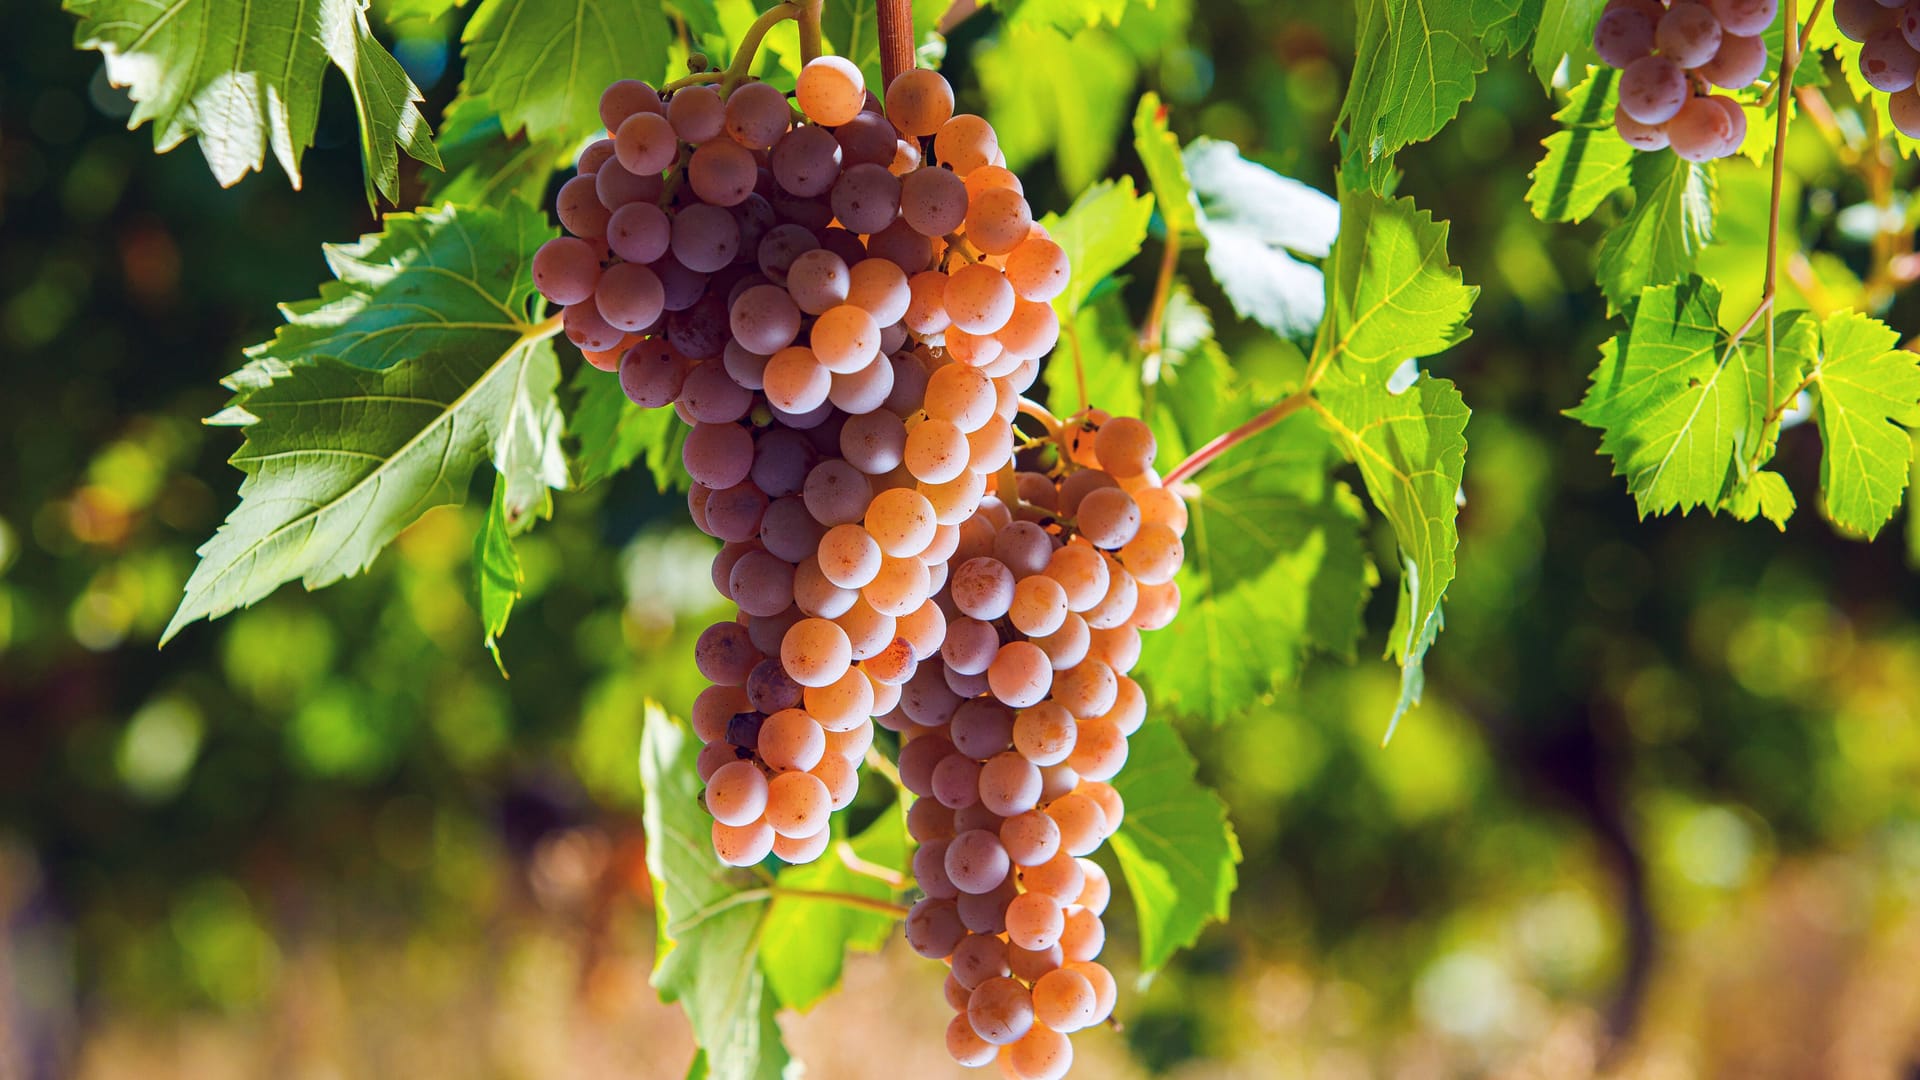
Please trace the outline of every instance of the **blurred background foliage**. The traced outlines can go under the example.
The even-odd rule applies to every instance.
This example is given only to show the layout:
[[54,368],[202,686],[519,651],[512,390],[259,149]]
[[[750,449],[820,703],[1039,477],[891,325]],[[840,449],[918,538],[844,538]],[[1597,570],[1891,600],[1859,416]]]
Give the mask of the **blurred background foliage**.
[[[232,433],[197,423],[223,402],[216,380],[325,274],[318,245],[370,230],[347,90],[334,78],[301,192],[270,174],[221,191],[191,146],[158,157],[52,3],[12,8],[0,49],[0,835],[0,1076],[681,1076],[691,1049],[684,1021],[646,986],[652,939],[635,760],[643,698],[683,711],[697,689],[690,637],[719,612],[705,570],[712,547],[641,469],[561,501],[556,518],[519,541],[528,587],[495,671],[473,609],[468,542],[486,499],[429,514],[366,574],[314,595],[293,589],[154,650],[194,555],[233,500]],[[1586,431],[1566,419],[1609,327],[1590,273],[1596,226],[1542,226],[1521,201],[1554,105],[1521,61],[1497,63],[1457,123],[1404,155],[1401,191],[1453,223],[1452,257],[1483,290],[1470,339],[1435,364],[1474,404],[1461,559],[1424,706],[1380,749],[1397,681],[1390,665],[1323,663],[1239,722],[1185,732],[1232,811],[1247,855],[1232,918],[1122,1005],[1123,1031],[1081,1040],[1088,1076],[1896,1076],[1920,1064],[1920,595],[1895,532],[1860,546],[1804,513],[1784,532],[1702,516],[1641,522]],[[1281,172],[1330,190],[1338,150],[1327,141],[1352,52],[1346,6],[1137,0],[1117,28],[1012,31],[989,11],[957,23],[945,61],[965,100],[993,115],[1037,209],[1059,210],[1091,179],[1137,169],[1124,122],[1140,90],[1158,90],[1180,135],[1228,138]],[[1874,273],[1875,232],[1911,232],[1906,165],[1878,155],[1839,99],[1831,122],[1800,124],[1790,149],[1793,237],[1810,249],[1787,305],[1881,304],[1895,328],[1920,329],[1920,307]],[[898,947],[849,962],[846,990],[787,1028],[817,1077],[947,1075],[937,973]],[[1702,265],[1743,309],[1759,291],[1765,203],[1760,169],[1734,161],[1721,167],[1721,237]],[[395,50],[439,114],[458,82],[457,13],[396,21]],[[1273,351],[1256,327],[1221,317],[1220,337],[1235,364],[1254,368]],[[1799,490],[1815,487],[1816,446],[1788,432],[1779,463]],[[1143,301],[1158,248],[1151,241],[1127,293]],[[1121,899],[1114,945],[1123,972],[1131,937]],[[1369,613],[1377,649],[1392,590]]]

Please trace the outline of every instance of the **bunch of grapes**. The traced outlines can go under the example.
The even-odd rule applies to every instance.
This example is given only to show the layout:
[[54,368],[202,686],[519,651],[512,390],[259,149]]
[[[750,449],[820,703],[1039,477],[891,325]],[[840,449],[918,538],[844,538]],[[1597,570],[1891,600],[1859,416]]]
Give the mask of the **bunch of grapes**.
[[1747,125],[1744,111],[1731,97],[1712,93],[1712,86],[1735,91],[1753,84],[1767,68],[1767,50],[1760,36],[1774,20],[1778,0],[1672,0],[1609,0],[1594,30],[1594,47],[1603,62],[1622,70],[1614,125],[1622,138],[1637,150],[1654,151],[1669,147],[1683,160],[1700,162],[1732,155],[1743,144]]
[[713,565],[713,581],[739,612],[701,634],[694,659],[710,686],[692,709],[715,853],[728,865],[815,860],[829,845],[829,815],[852,801],[875,717],[893,711],[910,681],[948,640],[947,616],[933,595],[945,586],[951,559],[993,476],[1012,462],[1017,405],[1059,335],[1050,301],[1067,284],[1067,257],[1033,220],[1019,180],[1003,166],[994,131],[980,116],[954,114],[952,89],[937,73],[909,69],[892,82],[883,111],[853,64],[831,55],[808,62],[797,81],[797,118],[786,94],[760,81],[710,85],[696,77],[662,95],[640,81],[615,82],[600,101],[609,136],[588,146],[555,200],[566,235],[544,244],[532,263],[536,287],[564,310],[565,335],[643,407],[672,406],[689,427],[683,446],[693,523],[725,544]]
[[1835,0],[1832,11],[1838,28],[1848,38],[1862,45],[1858,60],[1863,79],[1875,89],[1888,94],[1889,115],[1895,127],[1910,138],[1920,138],[1920,87],[1916,87],[1916,74],[1920,72],[1920,3],[1904,0]]
[[946,1033],[949,1052],[962,1066],[998,1065],[1013,1080],[1058,1080],[1072,1064],[1070,1033],[1103,1021],[1115,1007],[1115,979],[1097,959],[1106,939],[1101,917],[1111,893],[1106,873],[1087,857],[1121,826],[1125,806],[1110,782],[1128,759],[1128,739],[1146,719],[1146,698],[1129,673],[1141,651],[1140,631],[1164,627],[1176,613],[1186,507],[1152,470],[1155,442],[1145,423],[1094,411],[1056,436],[1057,458],[1049,471],[1019,470],[1006,500],[990,496],[961,528],[952,573],[937,598],[949,622],[938,664],[925,664],[905,686],[897,708],[878,721],[902,735],[899,769],[902,784],[917,796],[907,821],[918,846],[912,868],[924,895],[906,918],[907,940],[919,954],[948,962],[947,999],[956,1012]]

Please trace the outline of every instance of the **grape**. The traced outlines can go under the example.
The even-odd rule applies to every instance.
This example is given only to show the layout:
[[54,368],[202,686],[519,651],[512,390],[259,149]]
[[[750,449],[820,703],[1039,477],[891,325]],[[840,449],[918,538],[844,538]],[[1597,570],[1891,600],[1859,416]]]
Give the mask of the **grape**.
[[1709,6],[1727,34],[1758,38],[1770,25],[1778,12],[1778,0],[1706,0]]
[[878,232],[892,222],[898,210],[901,196],[901,181],[880,164],[860,163],[845,168],[831,189],[829,199],[834,214],[845,228],[857,233]]
[[825,732],[816,721],[800,708],[789,708],[769,716],[762,725],[758,741],[758,754],[767,765],[782,772],[810,770],[819,763],[826,750]]
[[1685,103],[1689,93],[1686,75],[1674,61],[1664,56],[1648,56],[1634,61],[1623,70],[1619,82],[1620,108],[1629,116],[1640,123],[1653,125],[1662,124],[1673,117]]
[[793,566],[764,551],[750,551],[735,562],[729,574],[727,592],[741,609],[751,615],[771,616],[783,611],[793,600]]
[[997,1046],[1011,1045],[1033,1027],[1033,1009],[1029,991],[1011,978],[995,977],[986,980],[973,990],[969,998],[966,1015],[969,1025],[982,1040]]
[[1722,156],[1732,135],[1732,121],[1725,111],[1708,98],[1695,97],[1665,126],[1674,153],[1684,160],[1698,162]]
[[787,272],[787,287],[799,309],[811,315],[820,315],[835,306],[845,303],[850,287],[850,276],[847,263],[838,255],[823,248],[802,252],[792,262]]
[[749,82],[735,89],[726,101],[725,124],[729,136],[748,149],[764,150],[770,148],[788,130],[790,118],[788,103],[781,92],[765,83]]
[[1071,1041],[1066,1035],[1041,1024],[1036,1024],[1023,1036],[1012,1044],[1004,1058],[1011,1073],[1023,1080],[1063,1080],[1073,1065],[1073,1053]]
[[903,220],[917,233],[930,237],[944,236],[959,229],[968,220],[968,196],[965,182],[951,171],[938,167],[914,170],[901,180],[900,209]]
[[820,364],[832,373],[850,373],[858,371],[872,363],[879,354],[880,334],[879,327],[870,313],[850,303],[842,303],[820,313],[811,331],[810,346]]
[[759,659],[744,627],[732,621],[712,624],[700,635],[695,646],[696,665],[703,677],[714,683],[735,686],[742,686],[751,668]]
[[751,151],[732,141],[723,140],[708,143],[695,150],[688,160],[686,175],[689,187],[701,199],[716,206],[733,207],[743,204],[753,192],[758,175],[758,166]]
[[968,265],[949,275],[943,298],[946,311],[954,326],[971,334],[981,335],[993,333],[1005,324],[1013,311],[1015,298],[1013,290],[999,270],[982,263]]
[[831,621],[817,618],[805,618],[796,623],[786,633],[781,642],[780,657],[790,676],[804,687],[828,686],[842,677],[852,662],[850,642],[845,632]]
[[637,175],[657,175],[674,163],[679,151],[679,141],[671,125],[664,115],[654,112],[637,112],[620,124],[614,138],[616,158],[625,169]]
[[975,1033],[966,1014],[962,1011],[950,1019],[947,1028],[945,1045],[950,1056],[957,1064],[967,1067],[982,1067],[993,1062],[998,1054],[998,1049]]
[[1873,0],[1834,0],[1832,7],[1833,18],[1843,35],[1856,42],[1863,42],[1877,31],[1894,26],[1898,17],[1889,11],[1888,7]]
[[979,793],[981,801],[987,808],[1004,817],[1024,814],[1034,809],[1038,802],[1042,785],[1039,769],[1018,753],[1004,750],[990,758],[982,765],[979,780]]
[[1747,130],[1747,119],[1744,110],[1739,103],[1724,95],[1713,95],[1707,99],[1727,113],[1731,129],[1727,138],[1721,149],[1719,156],[1724,157],[1738,152],[1744,142]]
[[932,506],[925,497],[912,490],[896,488],[884,491],[873,497],[865,512],[864,521],[867,530],[879,543],[884,553],[898,557],[908,557],[916,554],[930,542],[937,524]]
[[975,557],[964,562],[953,573],[949,587],[955,606],[964,613],[976,619],[991,621],[1007,615],[1016,588],[1013,574],[1005,565],[990,557]]
[[812,199],[827,192],[839,176],[841,161],[840,146],[831,134],[816,126],[802,126],[782,135],[772,149],[769,162],[774,177],[780,188],[791,195]]
[[610,84],[599,100],[599,114],[604,126],[610,131],[617,130],[628,117],[641,112],[659,113],[663,111],[659,95],[651,86],[637,80],[623,79]]
[[556,214],[565,228],[577,236],[587,238],[599,238],[605,235],[611,212],[598,193],[598,176],[576,176],[567,181],[556,196]]
[[1099,459],[1103,470],[1116,477],[1124,478],[1138,475],[1151,467],[1157,448],[1156,442],[1150,428],[1140,420],[1129,417],[1115,417],[1103,425],[1095,437],[1095,452]]
[[596,305],[588,300],[565,307],[563,315],[564,331],[569,340],[584,351],[600,352],[616,348],[624,338],[622,332],[609,324],[599,315]]
[[899,266],[885,259],[870,258],[852,265],[849,272],[848,304],[867,311],[878,327],[899,322],[907,312],[911,297],[906,276]]
[[769,659],[758,662],[749,674],[746,685],[749,701],[754,711],[769,714],[800,706],[803,701],[801,688],[789,678],[777,660]]
[[1721,24],[1708,7],[1692,0],[1677,0],[1660,19],[1656,28],[1655,43],[1662,54],[1683,68],[1695,68],[1712,59],[1719,47],[1723,32]]
[[1008,906],[1006,914],[1009,943],[1030,950],[1042,950],[1050,948],[1058,942],[1065,925],[1065,917],[1060,904],[1045,894],[1031,892],[1018,895]]
[[661,343],[656,340],[640,342],[626,351],[620,362],[620,378],[622,389],[635,404],[648,408],[659,408],[672,402],[679,394],[683,378],[683,370],[678,359]]
[[952,89],[942,75],[928,69],[910,68],[895,77],[886,89],[887,115],[901,133],[914,138],[920,138],[935,134],[953,114],[954,100]]
[[706,295],[707,274],[689,269],[670,253],[653,263],[651,267],[662,282],[665,309],[669,312],[689,310]]
[[601,273],[600,263],[592,247],[583,240],[573,237],[559,237],[548,241],[537,250],[532,261],[532,273],[535,284],[547,299],[557,304],[570,305],[582,302],[593,296]]
[[998,633],[989,623],[965,618],[949,622],[946,637],[941,647],[941,656],[950,669],[961,674],[974,675],[985,673],[1001,645]]
[[953,424],[944,420],[928,419],[908,430],[903,457],[905,467],[915,478],[924,482],[938,484],[955,479],[965,472],[970,458],[970,447],[964,434]]
[[722,208],[701,204],[682,208],[673,221],[671,232],[671,250],[674,257],[687,268],[696,272],[709,273],[727,266],[739,252],[741,239],[738,223]]
[[790,838],[775,832],[771,850],[773,855],[791,864],[800,864],[814,861],[825,851],[832,839],[830,830],[823,827],[811,835],[800,838]]
[[1040,976],[1033,984],[1032,995],[1036,1018],[1040,1024],[1056,1032],[1068,1033],[1082,1029],[1094,1023],[1098,1010],[1098,998],[1093,985],[1084,974],[1071,968],[1061,967]]
[[751,866],[763,860],[771,851],[776,835],[775,830],[764,821],[755,821],[739,827],[728,826],[716,820],[712,828],[712,841],[716,855],[726,865],[740,867]]
[[815,58],[803,67],[797,79],[796,99],[802,111],[816,124],[835,126],[847,123],[860,113],[866,94],[863,75],[858,67],[842,57],[829,55]]
[[1018,708],[1035,704],[1046,695],[1052,680],[1052,667],[1046,653],[1031,642],[1015,641],[1002,646],[988,670],[989,685],[994,696],[1003,703]]
[[[1057,316],[1051,305],[1016,297],[1008,320],[994,335],[1007,357],[1015,362],[1038,358],[1050,352],[1059,338],[1059,325]],[[991,375],[1004,374],[1000,369],[1002,361],[989,368],[987,373]]]
[[1082,535],[1100,549],[1118,549],[1135,537],[1140,527],[1140,512],[1132,497],[1118,487],[1103,487],[1089,493],[1074,508],[1076,526]]
[[974,169],[991,165],[999,150],[995,133],[986,120],[974,114],[959,114],[953,116],[941,125],[935,135],[934,151],[937,159],[964,178]]
[[[906,434],[906,430],[898,415],[882,407],[850,416],[841,430],[839,438],[841,455],[852,465],[870,476],[885,474],[902,465]],[[886,368],[891,372],[893,367],[889,363]]]
[[1632,62],[1648,55],[1653,51],[1656,20],[1635,7],[1619,7],[1606,11],[1596,23],[1593,38],[1594,47],[1603,62],[1615,68],[1623,68]]
[[635,202],[624,205],[612,212],[606,226],[606,238],[612,252],[631,263],[652,263],[668,250],[671,233],[670,223],[664,213],[654,204],[647,202]]
[[1112,1013],[1117,995],[1117,985],[1111,973],[1102,965],[1096,962],[1069,961],[1062,968],[1080,974],[1093,986],[1096,996],[1096,1011],[1094,1025],[1103,1021]]
[[[969,933],[961,922],[951,899],[936,899],[928,898],[915,903],[905,919],[905,936],[910,946],[922,956],[935,959],[947,957]],[[916,865],[920,859],[916,853]]]
[[[933,797],[944,806],[957,810],[972,806],[978,801],[977,788],[980,765],[960,754],[953,754],[944,759],[935,767],[931,779]],[[963,891],[976,892],[983,890],[965,888],[954,874],[951,861],[953,848],[949,847],[948,875]]]
[[1892,123],[1901,132],[1911,138],[1920,138],[1920,88],[1896,93],[1889,96],[1888,105]]
[[614,144],[610,138],[602,138],[595,141],[582,150],[576,162],[576,170],[579,175],[589,175],[598,170],[605,162],[614,157]]
[[666,104],[665,115],[680,139],[691,144],[702,144],[717,138],[724,132],[725,108],[719,94],[711,88],[697,85],[685,87],[675,92]]
[[767,362],[762,374],[763,388],[770,403],[789,413],[802,413],[825,402],[831,389],[831,374],[818,361],[811,350],[799,345],[779,349]]
[[[664,188],[661,176],[649,174],[636,174],[626,169],[617,159],[606,162],[592,174],[594,196],[606,211],[611,211],[636,202],[652,202],[660,197]],[[562,209],[563,224],[567,218]]]
[[1143,584],[1158,585],[1170,582],[1182,563],[1184,556],[1184,547],[1178,534],[1165,525],[1147,524],[1142,526],[1134,538],[1121,548],[1119,557],[1122,565]]
[[1019,880],[1022,887],[1032,894],[1052,899],[1057,904],[1068,904],[1079,895],[1085,884],[1084,872],[1074,857],[1063,850],[1044,863],[1021,868]]
[[1022,194],[1007,188],[993,188],[970,201],[966,215],[967,240],[978,250],[989,255],[1007,255],[1027,239],[1033,224],[1030,208]]
[[920,798],[913,801],[908,810],[907,819],[908,832],[916,842],[924,846],[934,841],[950,840],[954,834],[952,810],[943,806],[933,799]]
[[682,447],[683,465],[694,480],[711,488],[717,489],[730,487],[746,479],[753,461],[753,439],[747,430],[735,424],[697,424],[688,433]]
[[897,633],[911,645],[915,660],[925,660],[937,653],[946,630],[946,619],[937,603],[929,600],[907,616],[899,617],[897,621]]
[[1628,115],[1623,108],[1617,105],[1615,112],[1615,124],[1618,134],[1630,146],[1641,151],[1655,151],[1666,148],[1670,143],[1663,126],[1642,124]]
[[602,319],[615,328],[626,331],[642,330],[655,322],[663,314],[664,294],[658,277],[645,265],[630,262],[616,265],[603,272],[594,292],[596,308]]
[[[1062,838],[1062,849],[1068,854],[1078,856],[1091,853],[1108,833],[1103,813],[1098,804],[1088,797],[1078,793],[1069,793],[1051,802],[1045,809],[1060,827]],[[1076,754],[1081,749],[1076,744]]]
[[841,148],[843,164],[848,167],[859,164],[869,164],[882,167],[890,167],[896,153],[897,131],[883,117],[869,112],[863,112],[834,131],[834,135]]
[[1898,29],[1884,29],[1871,34],[1862,45],[1859,57],[1859,66],[1865,79],[1874,89],[1889,93],[1902,91],[1914,86],[1916,70],[1920,70],[1920,54],[1911,47]]
[[740,827],[759,820],[767,805],[768,789],[766,779],[759,769],[750,762],[735,760],[719,767],[708,780],[704,798],[709,811],[717,822],[729,826]]
[[901,617],[910,614],[926,602],[931,589],[928,566],[916,558],[903,558],[883,555],[879,572],[872,581],[862,589],[863,597],[878,610],[890,616]]
[[971,933],[954,948],[951,958],[952,975],[970,990],[990,978],[1008,976],[1011,972],[1008,962],[1008,948],[1003,940],[990,934]]
[[828,816],[831,811],[831,796],[821,779],[802,771],[788,771],[777,774],[769,781],[766,820],[778,834],[796,839],[808,837],[826,828]]

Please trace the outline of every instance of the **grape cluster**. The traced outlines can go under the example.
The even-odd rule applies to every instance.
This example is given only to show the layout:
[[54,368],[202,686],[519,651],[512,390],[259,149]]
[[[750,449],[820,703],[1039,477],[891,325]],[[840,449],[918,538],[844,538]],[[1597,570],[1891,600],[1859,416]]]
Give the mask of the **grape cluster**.
[[1669,147],[1683,160],[1700,162],[1732,155],[1744,142],[1747,124],[1744,112],[1732,97],[1711,93],[1711,86],[1735,91],[1753,84],[1767,68],[1767,49],[1760,36],[1774,20],[1778,0],[1673,0],[1609,0],[1594,29],[1594,47],[1603,62],[1622,70],[1614,125],[1622,138],[1637,150],[1654,151]]
[[1832,12],[1839,30],[1849,39],[1862,44],[1857,64],[1867,84],[1888,95],[1889,116],[1897,129],[1911,138],[1920,138],[1920,86],[1916,86],[1916,75],[1920,73],[1920,0],[1835,0]]
[[643,407],[672,406],[689,427],[682,447],[693,523],[725,544],[713,565],[714,585],[738,607],[738,616],[703,631],[694,658],[709,686],[692,709],[715,853],[728,865],[815,860],[829,844],[829,814],[851,802],[876,715],[887,714],[948,639],[947,615],[937,600],[961,536],[996,474],[1013,461],[1015,411],[1059,333],[1051,301],[1067,284],[1067,256],[1033,220],[1018,179],[1004,167],[994,131],[981,117],[954,113],[953,91],[938,73],[909,69],[892,82],[883,111],[853,64],[831,55],[806,64],[793,98],[762,82],[676,85],[664,95],[633,79],[613,83],[600,101],[609,136],[589,145],[555,200],[566,235],[544,244],[533,261],[535,285],[563,309],[565,335]]
[[1121,825],[1125,805],[1110,782],[1128,759],[1128,739],[1146,720],[1146,698],[1129,673],[1141,653],[1141,631],[1164,627],[1178,610],[1180,594],[1172,579],[1182,563],[1186,507],[1152,470],[1155,442],[1145,423],[1094,411],[1055,436],[1056,459],[1048,472],[1029,467],[1015,474],[1009,501],[990,496],[961,528],[951,577],[936,598],[949,617],[939,664],[923,665],[879,724],[901,733],[900,782],[917,796],[907,820],[918,846],[912,869],[925,896],[908,914],[905,934],[916,952],[948,962],[947,997],[956,1013],[947,1030],[948,1052],[963,1066],[998,1065],[1013,1080],[1057,1080],[1073,1062],[1069,1033],[1103,1021],[1115,1006],[1115,978],[1099,963],[1110,882],[1090,856]]

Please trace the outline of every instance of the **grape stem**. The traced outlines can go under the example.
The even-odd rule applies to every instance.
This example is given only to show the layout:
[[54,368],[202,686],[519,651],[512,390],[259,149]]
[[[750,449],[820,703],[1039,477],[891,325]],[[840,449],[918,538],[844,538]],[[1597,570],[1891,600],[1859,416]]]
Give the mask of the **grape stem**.
[[772,27],[784,21],[800,18],[802,8],[789,0],[785,0],[760,15],[742,37],[734,58],[725,71],[722,86],[722,96],[730,95],[735,88],[749,78],[756,52],[761,42]]
[[1154,388],[1157,384],[1165,342],[1165,311],[1169,301],[1182,241],[1179,228],[1168,220],[1162,256],[1148,313],[1140,333],[1140,347],[1144,357],[1142,373],[1144,411],[1151,412]]
[[521,333],[521,344],[527,344],[547,339],[560,333],[563,328],[563,313],[558,311],[552,315],[534,324],[524,324]]
[[1056,434],[1065,424],[1044,406],[1022,395],[1018,400],[1018,412],[1039,420],[1046,428],[1050,437]]
[[901,73],[915,66],[913,11],[912,0],[876,0],[877,29],[883,80],[882,92]]
[[1224,452],[1254,435],[1275,425],[1312,403],[1313,384],[1310,382],[1259,414],[1238,426],[1214,438],[1191,454],[1164,477],[1162,486],[1169,487],[1187,480]]
[[[1777,295],[1779,233],[1784,176],[1785,150],[1794,97],[1789,93],[1782,96],[1776,110],[1775,140],[1771,152],[1771,181],[1763,294],[1753,313],[1732,338],[1722,359],[1722,365],[1757,321],[1764,317],[1765,391],[1763,399],[1768,406],[1749,464],[1749,469],[1757,467],[1759,458],[1771,444],[1770,431],[1777,432],[1780,419],[1791,400],[1776,403],[1776,320],[1769,315]],[[1790,88],[1803,46],[1802,35],[1789,33],[1785,36],[1780,66],[1774,85]],[[1784,26],[1798,27],[1796,15],[1797,0],[1785,0]],[[1813,12],[1817,17],[1822,0],[1815,0]]]
[[777,899],[782,897],[834,903],[843,906],[877,913],[898,919],[906,917],[908,910],[906,906],[890,901],[848,892],[800,889],[774,885],[762,890],[771,898]]
[[802,64],[808,63],[822,55],[822,29],[821,25],[823,0],[800,0],[801,5],[797,16]]
[[[1811,34],[1827,0],[1815,0],[1808,17],[1801,29],[1796,50],[1796,62],[1799,53],[1803,55],[1809,46]],[[1784,83],[1789,81],[1791,75],[1784,75],[1765,89],[1757,104],[1763,109],[1771,103]],[[1791,6],[1789,8],[1788,23],[1792,20]]]
[[712,70],[692,73],[664,84],[660,89],[660,94],[665,95],[691,85],[720,82],[725,76],[725,71],[717,70]]
[[835,853],[843,865],[851,872],[880,881],[895,889],[903,889],[908,885],[904,875],[890,868],[865,860],[856,853],[850,843],[840,841],[835,844]]

